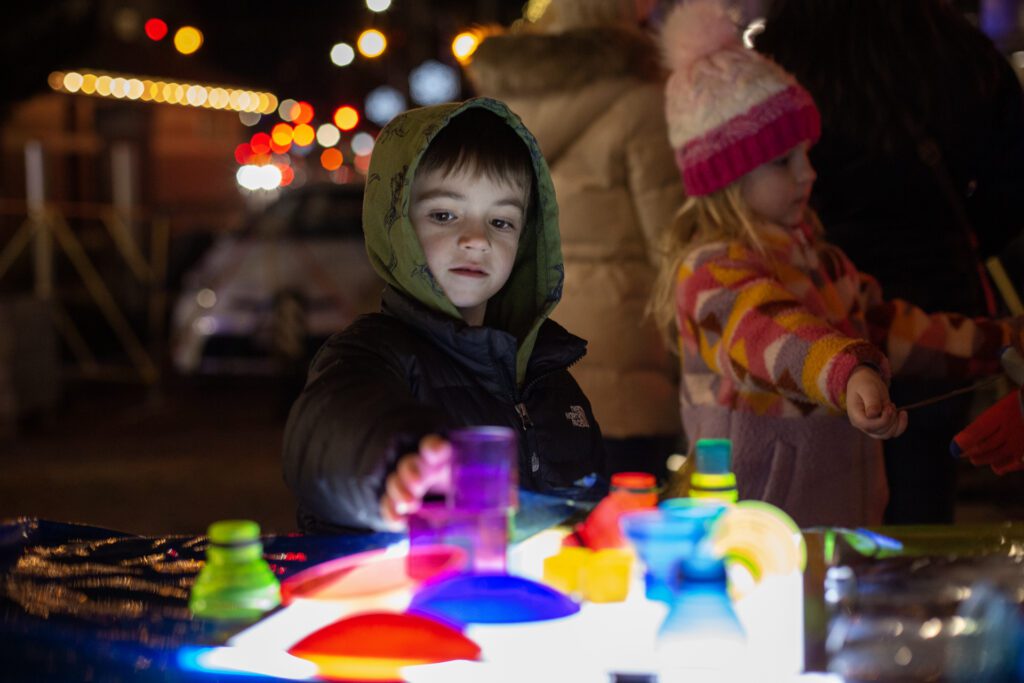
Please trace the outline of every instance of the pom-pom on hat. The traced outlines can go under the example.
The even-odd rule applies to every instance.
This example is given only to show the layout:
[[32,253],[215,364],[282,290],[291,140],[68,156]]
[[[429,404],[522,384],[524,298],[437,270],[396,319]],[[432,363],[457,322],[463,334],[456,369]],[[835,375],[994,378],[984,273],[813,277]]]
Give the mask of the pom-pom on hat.
[[671,74],[666,85],[666,113],[670,142],[675,151],[685,190],[690,195],[707,195],[725,187],[760,165],[781,155],[804,140],[816,141],[820,134],[820,116],[811,96],[792,76],[775,63],[744,47],[740,40],[735,22],[728,9],[718,0],[688,0],[676,6],[666,18],[661,34],[663,53]]

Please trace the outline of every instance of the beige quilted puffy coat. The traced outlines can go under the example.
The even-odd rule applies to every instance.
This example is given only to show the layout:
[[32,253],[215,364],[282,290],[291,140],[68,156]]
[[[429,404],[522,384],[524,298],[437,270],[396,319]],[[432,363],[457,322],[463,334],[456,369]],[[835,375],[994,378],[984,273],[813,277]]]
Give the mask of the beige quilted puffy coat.
[[575,334],[588,340],[588,355],[571,371],[590,400],[605,438],[675,435],[681,431],[676,384],[676,366],[652,324],[644,318],[644,309],[656,272],[655,254],[659,232],[668,227],[684,197],[667,136],[663,106],[663,85],[658,52],[652,40],[637,30],[610,26],[552,34],[510,34],[491,37],[480,45],[467,72],[479,94],[505,100],[535,135],[548,162],[556,190],[565,272],[563,298],[551,317]]

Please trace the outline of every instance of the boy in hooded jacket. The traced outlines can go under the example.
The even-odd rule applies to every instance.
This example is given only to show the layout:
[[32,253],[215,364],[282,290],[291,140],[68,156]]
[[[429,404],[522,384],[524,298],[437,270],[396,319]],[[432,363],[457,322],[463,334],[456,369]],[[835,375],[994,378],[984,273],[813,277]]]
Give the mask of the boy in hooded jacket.
[[311,365],[306,387],[291,410],[284,437],[284,479],[299,500],[298,522],[302,531],[394,530],[419,507],[425,494],[445,488],[451,452],[443,434],[454,427],[486,424],[510,426],[518,431],[520,485],[529,489],[575,495],[586,492],[576,484],[600,469],[603,458],[601,436],[589,403],[567,369],[585,354],[587,344],[547,318],[561,297],[563,274],[554,190],[546,164],[532,135],[506,106],[494,99],[478,99],[408,111],[393,120],[379,133],[368,173],[363,212],[364,236],[371,263],[386,282],[381,312],[362,317],[324,344]]

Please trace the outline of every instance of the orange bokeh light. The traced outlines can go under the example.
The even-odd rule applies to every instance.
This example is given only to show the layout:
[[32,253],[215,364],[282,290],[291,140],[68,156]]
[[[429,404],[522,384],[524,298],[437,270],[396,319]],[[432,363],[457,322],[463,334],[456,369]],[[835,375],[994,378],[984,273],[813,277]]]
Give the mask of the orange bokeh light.
[[300,101],[291,109],[292,119],[292,123],[297,125],[304,124],[308,124],[314,118],[314,108],[308,102]]
[[359,117],[357,110],[350,106],[341,106],[335,112],[333,118],[334,123],[340,130],[347,131],[354,129],[358,125]]
[[288,123],[278,123],[271,129],[271,139],[279,146],[289,145],[293,139],[293,129]]
[[288,153],[292,146],[291,142],[282,145],[271,139],[270,145],[270,149],[273,153],[281,155]]
[[320,156],[321,165],[328,171],[334,171],[341,167],[343,160],[343,156],[341,152],[335,148],[328,148],[323,151]]

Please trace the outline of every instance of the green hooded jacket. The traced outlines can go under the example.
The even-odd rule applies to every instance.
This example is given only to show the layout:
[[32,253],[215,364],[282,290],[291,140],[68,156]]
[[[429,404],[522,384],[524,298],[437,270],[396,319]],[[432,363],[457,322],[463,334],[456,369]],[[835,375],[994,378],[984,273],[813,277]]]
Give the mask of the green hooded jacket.
[[433,310],[461,320],[461,315],[434,279],[409,216],[412,183],[420,160],[434,136],[453,118],[472,108],[486,109],[504,119],[529,148],[535,174],[538,206],[530,212],[530,219],[521,237],[514,267],[504,287],[487,302],[485,325],[507,331],[517,338],[516,374],[518,383],[522,383],[539,328],[561,298],[564,275],[559,236],[557,203],[548,168],[535,140],[516,115],[500,102],[487,97],[411,110],[393,119],[378,135],[369,170],[363,206],[363,225],[366,246],[372,265],[388,284]]

